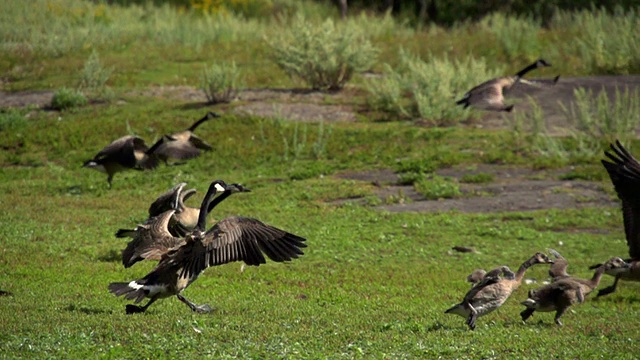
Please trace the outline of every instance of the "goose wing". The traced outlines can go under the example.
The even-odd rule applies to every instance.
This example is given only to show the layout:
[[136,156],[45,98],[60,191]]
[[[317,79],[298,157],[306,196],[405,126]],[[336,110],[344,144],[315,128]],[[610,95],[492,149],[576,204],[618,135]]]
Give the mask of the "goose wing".
[[174,209],[177,198],[182,196],[182,190],[187,183],[186,182],[182,182],[173,187],[172,189],[160,195],[150,206],[148,210],[149,217],[153,217],[159,215],[164,212],[170,210]]
[[94,158],[94,160],[99,161],[110,160],[118,162],[122,165],[131,168],[136,166],[136,159],[134,153],[134,139],[137,137],[131,136],[125,136],[115,140],[98,152]]
[[180,275],[189,278],[196,276],[207,267],[219,265],[235,261],[243,261],[247,264],[257,266],[266,262],[264,254],[272,260],[278,262],[289,261],[304,254],[301,249],[307,246],[304,238],[266,224],[256,219],[243,217],[229,217],[219,222],[206,232],[200,241],[189,242],[184,251],[191,254],[182,256],[185,264]]
[[640,258],[640,163],[623,147],[619,141],[610,145],[610,151],[605,151],[605,154],[610,161],[606,160],[601,160],[610,177],[618,196],[622,202],[622,212],[626,238],[629,249],[629,253],[632,258],[636,259]]
[[170,138],[165,136],[163,139],[163,143],[155,150],[154,154],[156,154],[168,158],[172,158],[181,160],[185,160],[189,159],[194,158],[200,155],[200,149],[194,146],[188,141],[178,140]]
[[173,218],[174,210],[170,210],[148,220],[146,224],[142,226],[138,226],[135,231],[135,237],[128,243],[126,248],[122,251],[122,259],[123,265],[127,268],[131,266],[137,262],[145,259],[158,260],[171,249],[185,242],[182,238],[172,236],[169,230],[170,224],[176,220]]
[[209,151],[213,149],[211,145],[207,143],[199,137],[193,134],[189,137],[189,141],[192,145],[198,149],[203,150]]

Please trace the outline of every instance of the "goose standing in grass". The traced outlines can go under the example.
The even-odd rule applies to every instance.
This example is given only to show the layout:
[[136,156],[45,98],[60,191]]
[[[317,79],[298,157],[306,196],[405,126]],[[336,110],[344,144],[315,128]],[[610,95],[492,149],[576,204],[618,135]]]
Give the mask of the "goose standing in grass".
[[[504,104],[504,94],[508,92],[513,86],[520,81],[524,75],[533,70],[540,67],[547,67],[552,65],[543,59],[538,60],[519,71],[513,76],[508,76],[496,78],[485,82],[469,90],[460,100],[456,101],[456,105],[461,105],[465,108],[470,106],[486,110],[501,111],[511,112],[514,106]],[[555,78],[556,83],[558,78]]]
[[[485,315],[499,308],[510,296],[512,292],[518,288],[527,269],[536,264],[548,264],[552,262],[545,254],[537,253],[524,262],[513,276],[508,275],[508,272],[504,271],[505,276],[500,278],[492,277],[482,281],[467,292],[462,302],[446,310],[445,313],[449,313],[458,315],[467,318],[467,324],[471,330],[475,330],[475,323],[477,318]],[[497,269],[505,270],[502,267]]]
[[124,136],[112,142],[95,155],[93,159],[84,162],[83,167],[92,168],[107,174],[109,186],[111,189],[113,176],[117,173],[130,169],[141,170],[148,169],[152,169],[158,166],[158,158],[152,154],[150,150],[146,145],[143,139],[135,136]]
[[[122,252],[122,261],[125,269],[142,260],[161,260],[162,256],[174,248],[185,243],[184,237],[194,228],[187,229],[180,221],[176,214],[178,206],[174,206],[174,210],[168,210],[160,214],[149,219],[145,224],[139,225],[133,230],[119,230],[116,236],[123,237],[124,233],[133,238]],[[221,195],[217,197],[209,204],[208,209],[212,209],[232,194],[239,192],[249,192],[251,190],[239,184],[231,184]],[[180,199],[180,192],[175,192],[173,195],[175,199]],[[200,211],[198,208],[198,215]]]
[[[605,155],[610,161],[602,159],[602,162],[611,179],[618,197],[622,203],[622,210],[625,235],[629,251],[630,259],[625,260],[631,265],[623,271],[611,271],[606,273],[615,277],[614,283],[610,286],[599,291],[597,296],[603,296],[614,292],[620,279],[632,281],[640,281],[640,164],[622,145],[618,140],[616,143],[610,145],[610,151],[605,151]],[[600,264],[591,267],[591,269],[598,268]]]
[[194,134],[194,132],[198,126],[207,121],[221,116],[213,112],[208,112],[204,117],[197,121],[186,130],[169,135],[165,135],[152,146],[152,153],[167,164],[169,159],[186,160],[197,157],[201,154],[201,150],[206,151],[212,150],[212,146]]
[[234,185],[226,185],[221,179],[212,182],[202,202],[197,226],[194,231],[184,238],[184,244],[171,250],[163,256],[157,267],[142,279],[120,283],[111,283],[108,288],[114,294],[139,303],[145,298],[150,298],[145,306],[127,305],[126,310],[127,314],[144,312],[153,303],[157,300],[175,295],[193,311],[203,313],[212,311],[208,305],[196,305],[182,296],[181,292],[191,284],[207,267],[220,265],[235,261],[243,261],[248,265],[257,266],[266,262],[264,255],[277,262],[289,261],[303,255],[301,248],[306,247],[306,239],[266,224],[252,218],[240,217],[227,217],[205,232],[207,214],[217,205],[210,201],[219,192],[223,192],[222,196],[228,196],[233,190]]
[[196,189],[183,190],[187,183],[183,182],[178,184],[168,191],[159,196],[150,206],[148,212],[149,216],[143,225],[140,225],[134,229],[119,229],[116,233],[116,237],[121,238],[127,237],[136,238],[138,229],[144,225],[152,222],[154,218],[167,211],[175,209],[174,216],[175,221],[170,222],[169,230],[173,236],[183,236],[194,228],[197,223],[199,212],[199,208],[190,207],[185,205],[184,202],[196,193]]
[[604,272],[624,272],[630,265],[620,258],[616,257],[611,259],[604,264],[599,266],[590,280],[582,279],[569,276],[559,278],[553,282],[538,289],[529,291],[528,299],[522,302],[527,308],[520,313],[523,321],[526,321],[535,311],[544,312],[556,311],[555,322],[557,325],[562,326],[560,318],[563,314],[571,305],[584,302],[586,297],[597,287]]

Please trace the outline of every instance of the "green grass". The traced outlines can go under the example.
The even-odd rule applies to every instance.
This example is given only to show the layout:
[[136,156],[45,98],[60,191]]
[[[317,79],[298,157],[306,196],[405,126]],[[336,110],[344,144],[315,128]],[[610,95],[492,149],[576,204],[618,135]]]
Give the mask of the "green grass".
[[[459,301],[469,288],[464,279],[476,267],[490,268],[504,263],[514,268],[535,252],[552,246],[570,260],[570,273],[584,277],[591,276],[587,266],[627,252],[620,211],[617,207],[488,214],[440,213],[391,213],[378,210],[372,204],[405,202],[403,193],[380,201],[371,182],[347,180],[332,176],[341,171],[392,169],[402,174],[401,182],[439,191],[434,197],[456,196],[457,183],[440,178],[436,183],[432,172],[455,165],[471,168],[481,163],[548,168],[572,164],[570,160],[541,163],[535,151],[526,151],[514,132],[463,127],[429,128],[398,121],[376,122],[364,115],[356,122],[313,124],[231,115],[226,108],[137,95],[132,91],[159,85],[197,85],[204,64],[235,60],[249,87],[289,88],[295,86],[267,56],[269,48],[256,34],[278,32],[287,19],[244,20],[236,16],[216,17],[174,12],[168,7],[123,7],[69,0],[61,2],[38,1],[33,6],[12,0],[0,15],[0,61],[4,90],[47,89],[76,86],[79,71],[96,49],[103,69],[114,69],[105,85],[113,89],[119,101],[87,105],[65,112],[24,109],[0,111],[0,288],[14,295],[0,298],[0,358],[202,358],[598,358],[632,358],[639,310],[638,284],[623,282],[615,294],[577,306],[563,316],[564,328],[553,325],[553,314],[537,314],[525,325],[519,320],[520,302],[534,285],[523,285],[500,310],[479,319],[475,333],[468,330],[462,318],[443,314],[446,309]],[[114,237],[115,230],[143,221],[150,201],[182,180],[199,190],[193,206],[213,179],[243,183],[254,192],[235,195],[215,210],[214,218],[235,214],[253,217],[308,238],[304,257],[288,264],[271,263],[241,272],[239,263],[209,269],[183,293],[188,299],[217,308],[212,314],[196,315],[174,298],[158,301],[145,315],[127,316],[124,312],[126,301],[107,292],[109,282],[132,280],[143,276],[155,265],[149,261],[124,270],[117,257],[126,242]],[[446,30],[435,27],[416,32],[391,19],[362,16],[350,20],[365,29],[373,44],[381,49],[379,64],[397,65],[399,47],[427,60],[429,54],[457,59],[495,55],[495,66],[515,71],[522,64],[503,63],[520,39],[502,38],[500,48],[489,46],[494,38],[484,38],[486,24],[465,24]],[[117,173],[110,191],[104,175],[80,166],[114,138],[136,133],[151,143],[165,134],[187,127],[209,109],[226,114],[197,128],[198,135],[214,145],[215,150],[181,166],[161,167],[151,172]],[[583,159],[568,177],[599,181],[614,196],[597,156]],[[573,75],[591,72],[568,47],[554,71]],[[556,24],[540,30],[538,42],[542,48],[568,40]],[[473,246],[480,254],[448,254],[454,245]],[[349,88],[348,102],[364,104],[362,91]],[[534,267],[527,276],[544,279],[547,268]],[[479,174],[461,180],[478,184],[492,179]],[[353,198],[364,199],[366,204],[334,201]],[[364,82],[356,77],[354,87]]]
[[[472,149],[489,151],[484,142],[496,142],[497,133],[465,129],[447,129],[445,143],[438,134],[443,130],[408,128],[400,123],[336,124],[327,139],[324,173],[290,180],[289,174],[316,161],[310,146],[295,158],[286,154],[280,133],[292,139],[295,129],[276,121],[226,116],[197,130],[204,139],[215,139],[216,151],[177,167],[162,167],[153,172],[133,172],[115,175],[114,188],[108,191],[104,175],[79,166],[112,138],[130,132],[152,139],[165,132],[188,125],[202,110],[176,110],[174,102],[149,99],[131,100],[126,106],[108,105],[85,107],[63,116],[39,111],[28,122],[19,121],[20,111],[8,115],[16,124],[0,137],[13,150],[4,152],[0,172],[0,194],[3,251],[0,255],[0,288],[15,295],[0,298],[2,357],[168,357],[179,356],[331,358],[482,357],[515,358],[546,357],[550,341],[565,344],[553,353],[562,358],[613,355],[624,358],[636,325],[628,315],[640,310],[635,284],[623,283],[616,294],[578,306],[564,317],[565,328],[552,326],[552,314],[538,314],[524,326],[519,320],[520,301],[531,286],[523,285],[501,310],[480,319],[477,331],[468,331],[461,318],[445,315],[444,310],[459,301],[468,287],[463,278],[474,268],[506,264],[515,267],[533,252],[555,247],[571,260],[571,273],[588,277],[587,265],[626,252],[619,209],[548,210],[521,214],[393,214],[354,204],[329,205],[335,199],[371,196],[373,190],[368,183],[332,178],[334,170],[394,167],[399,156],[408,154],[463,153],[457,162],[471,164],[479,162]],[[141,278],[154,264],[146,262],[124,270],[117,257],[125,242],[112,236],[116,230],[143,220],[149,201],[181,180],[203,192],[209,181],[218,178],[246,184],[254,192],[236,195],[216,210],[216,217],[239,214],[251,216],[309,238],[305,256],[289,264],[269,264],[240,273],[238,263],[207,270],[184,294],[197,303],[208,303],[217,309],[210,315],[195,315],[175,298],[165,299],[152,306],[146,315],[126,316],[123,308],[127,302],[107,292],[107,283]],[[473,245],[482,254],[450,256],[446,253],[453,245]],[[539,279],[546,277],[546,267],[537,267],[528,274]],[[306,141],[311,145],[319,132],[310,127]],[[589,233],[593,228],[606,232]]]

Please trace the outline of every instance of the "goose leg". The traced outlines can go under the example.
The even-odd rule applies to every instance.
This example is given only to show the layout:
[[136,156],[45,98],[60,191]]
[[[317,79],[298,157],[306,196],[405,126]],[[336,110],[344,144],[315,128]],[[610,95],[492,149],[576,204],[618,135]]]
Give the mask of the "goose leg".
[[535,311],[535,309],[531,308],[527,308],[520,313],[523,322],[526,322],[527,319],[532,316]]
[[158,299],[154,297],[149,300],[149,301],[146,305],[142,307],[130,304],[126,305],[126,314],[141,313],[145,312],[148,307]]
[[599,290],[597,297],[603,296],[614,292],[616,290],[617,284],[619,280],[619,276],[616,276],[613,284],[610,286],[606,288]]
[[565,306],[557,310],[555,317],[555,323],[559,326],[563,326],[562,321],[561,323],[560,318],[566,310]]
[[212,310],[209,305],[205,304],[201,305],[197,305],[193,303],[181,295],[177,294],[178,299],[184,303],[188,306],[189,306],[192,311],[200,313],[207,313],[211,311]]
[[467,324],[471,330],[474,330],[475,328],[475,324],[477,317],[478,314],[476,309],[469,303],[467,305],[470,311],[470,312],[469,316],[467,320]]
[[579,288],[576,295],[577,297],[578,303],[582,304],[585,300],[584,294],[581,288]]

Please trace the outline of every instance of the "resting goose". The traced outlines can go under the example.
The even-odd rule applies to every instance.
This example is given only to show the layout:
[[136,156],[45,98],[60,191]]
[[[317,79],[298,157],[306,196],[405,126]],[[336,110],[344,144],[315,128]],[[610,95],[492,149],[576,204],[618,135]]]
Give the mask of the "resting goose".
[[222,180],[215,180],[211,185],[201,204],[198,222],[195,230],[184,238],[184,244],[171,250],[164,255],[154,270],[144,277],[135,281],[109,284],[109,290],[117,296],[124,295],[125,298],[139,303],[145,298],[150,298],[145,306],[127,305],[126,310],[127,314],[144,312],[153,303],[157,300],[175,295],[178,299],[188,305],[191,310],[201,313],[208,312],[212,309],[207,305],[196,305],[180,294],[186,288],[208,267],[220,265],[235,261],[243,261],[248,265],[257,266],[266,262],[264,255],[277,262],[289,261],[303,255],[301,248],[307,247],[303,238],[263,223],[257,219],[242,217],[231,217],[223,219],[205,232],[206,216],[216,205],[210,201],[219,192],[228,195],[234,185],[226,185]]

